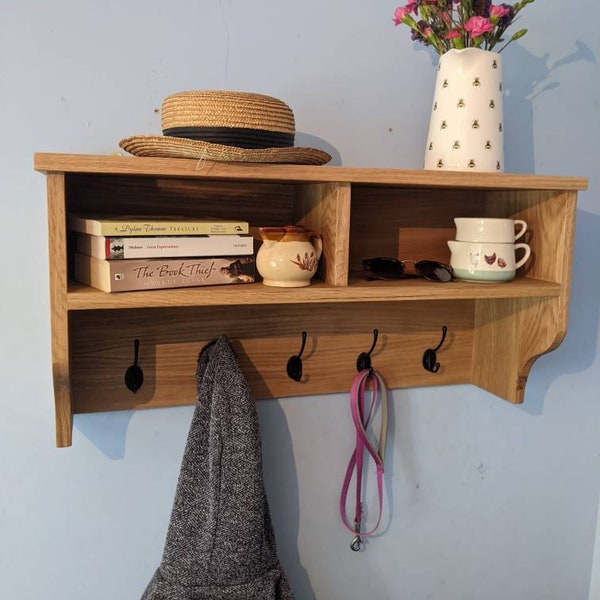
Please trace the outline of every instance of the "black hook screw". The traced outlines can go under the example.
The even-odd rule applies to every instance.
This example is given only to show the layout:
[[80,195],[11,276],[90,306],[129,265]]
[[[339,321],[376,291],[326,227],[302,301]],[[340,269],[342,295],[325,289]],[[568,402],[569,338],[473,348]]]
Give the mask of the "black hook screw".
[[447,332],[447,326],[444,325],[442,328],[442,337],[438,345],[434,349],[430,348],[425,351],[423,355],[422,362],[424,368],[428,371],[433,373],[437,373],[440,368],[440,364],[437,360],[436,352],[441,348],[445,340]]
[[356,364],[357,371],[360,372],[364,370],[371,370],[371,360],[370,356],[374,349],[377,343],[378,337],[378,330],[374,328],[373,333],[373,342],[371,347],[369,351],[359,354]]
[[138,365],[139,339],[134,339],[134,363],[128,367],[124,375],[124,381],[126,386],[132,393],[136,393],[138,389],[140,389],[143,383],[144,377],[142,369]]
[[302,338],[301,347],[297,355],[290,357],[287,364],[287,373],[290,378],[295,381],[299,382],[302,378],[303,368],[302,361],[301,357],[304,350],[307,337],[307,332],[303,330],[301,334]]

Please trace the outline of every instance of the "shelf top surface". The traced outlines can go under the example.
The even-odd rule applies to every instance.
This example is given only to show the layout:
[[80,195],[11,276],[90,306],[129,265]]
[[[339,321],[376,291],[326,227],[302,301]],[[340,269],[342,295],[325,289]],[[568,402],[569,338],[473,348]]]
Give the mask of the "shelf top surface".
[[36,153],[34,157],[34,167],[37,171],[49,173],[73,173],[107,175],[155,176],[209,179],[222,179],[284,183],[341,183],[377,186],[391,186],[411,188],[461,188],[503,190],[586,190],[588,185],[587,178],[575,176],[553,176],[522,174],[391,169],[377,168],[358,168],[335,166],[317,166],[210,162],[184,159],[151,158],[115,155],[85,155],[50,153]]
[[308,304],[351,302],[406,301],[465,300],[499,298],[556,297],[561,294],[562,287],[556,283],[527,279],[519,279],[510,283],[482,284],[455,281],[448,284],[439,284],[423,281],[386,282],[382,281],[370,282],[355,280],[347,287],[333,287],[318,282],[303,288],[282,288],[265,286],[259,283],[254,284],[199,287],[112,293],[103,292],[76,282],[70,282],[67,304],[69,310],[137,308],[185,306]]

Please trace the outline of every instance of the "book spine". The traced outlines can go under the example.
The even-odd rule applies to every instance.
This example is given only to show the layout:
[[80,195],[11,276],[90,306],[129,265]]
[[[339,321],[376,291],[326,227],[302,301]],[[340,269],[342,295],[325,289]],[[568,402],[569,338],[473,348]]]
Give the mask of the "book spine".
[[107,292],[115,292],[217,285],[254,282],[256,277],[254,256],[209,257],[188,259],[106,260],[75,253],[74,270],[75,280]]
[[249,234],[249,223],[245,221],[202,221],[163,221],[157,220],[137,221],[120,221],[89,219],[73,215],[69,215],[68,223],[70,228],[75,231],[94,235],[113,236],[173,236],[196,235],[216,235]]
[[250,235],[177,236],[163,237],[122,237],[100,236],[78,233],[76,237],[76,248],[78,252],[98,258],[115,260],[120,259],[128,259],[197,257],[202,256],[207,257],[252,255],[254,250],[254,238]]

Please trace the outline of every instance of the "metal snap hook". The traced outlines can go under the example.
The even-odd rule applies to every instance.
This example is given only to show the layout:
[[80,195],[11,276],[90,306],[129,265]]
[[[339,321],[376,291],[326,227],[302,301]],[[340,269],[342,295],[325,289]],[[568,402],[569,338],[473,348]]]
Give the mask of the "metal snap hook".
[[354,525],[354,529],[356,533],[355,537],[351,541],[350,547],[352,551],[356,552],[360,551],[362,543],[362,539],[360,535],[360,522],[355,521]]
[[360,551],[361,546],[362,544],[362,540],[360,536],[361,535],[356,535],[352,540],[350,547],[352,551],[356,552]]

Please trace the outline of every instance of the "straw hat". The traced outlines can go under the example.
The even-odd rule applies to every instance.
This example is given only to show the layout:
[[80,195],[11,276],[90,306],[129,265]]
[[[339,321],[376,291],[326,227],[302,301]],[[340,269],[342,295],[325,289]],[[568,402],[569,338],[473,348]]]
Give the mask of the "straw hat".
[[322,150],[310,148],[294,147],[295,121],[291,108],[282,101],[270,96],[252,93],[225,91],[187,91],[170,95],[163,101],[161,115],[163,136],[133,136],[120,140],[119,147],[136,156],[204,159],[212,161],[303,164],[321,165],[331,160],[331,156]]

